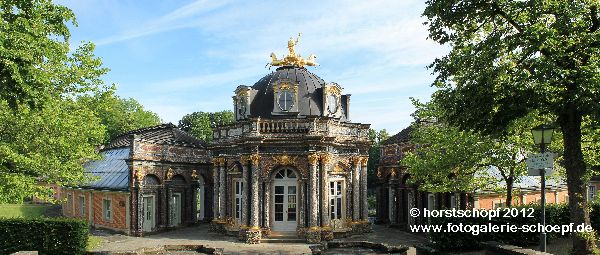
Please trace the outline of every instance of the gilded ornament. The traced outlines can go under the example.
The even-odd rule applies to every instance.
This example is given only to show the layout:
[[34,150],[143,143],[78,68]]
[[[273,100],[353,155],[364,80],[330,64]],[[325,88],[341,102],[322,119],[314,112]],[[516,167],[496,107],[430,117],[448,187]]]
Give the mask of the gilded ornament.
[[259,164],[261,157],[259,154],[252,154],[251,156],[250,154],[250,159],[252,162],[252,164],[256,166],[259,165]]
[[135,174],[136,180],[139,182],[141,182],[143,179],[145,175],[144,171],[140,169],[138,169]]
[[395,168],[392,168],[391,172],[391,176],[394,177],[396,177],[397,173]]
[[377,177],[380,178],[382,177],[381,169],[379,168],[378,167],[377,173]]
[[338,164],[336,164],[334,168],[334,172],[344,172],[343,168]]
[[294,165],[297,157],[292,157],[286,154],[282,155],[280,155],[272,157],[272,158],[275,163],[275,164],[287,166],[290,165]]
[[308,160],[310,165],[316,165],[319,159],[319,155],[315,153],[312,153],[308,155]]
[[197,170],[192,170],[191,177],[193,180],[197,180],[198,178]]
[[170,168],[167,170],[166,177],[167,180],[171,180],[172,176],[173,178],[174,173],[173,169]]
[[334,86],[330,86],[326,87],[326,94],[333,94],[340,95],[341,93],[341,88],[340,90],[339,86],[333,85]]
[[247,162],[251,160],[250,157],[250,155],[240,155],[240,161],[243,165],[247,163]]

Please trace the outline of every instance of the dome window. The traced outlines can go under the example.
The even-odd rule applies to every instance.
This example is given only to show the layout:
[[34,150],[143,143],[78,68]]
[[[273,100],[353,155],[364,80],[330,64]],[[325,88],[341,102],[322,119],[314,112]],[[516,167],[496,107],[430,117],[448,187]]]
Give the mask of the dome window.
[[334,113],[336,113],[338,109],[338,95],[336,94],[330,94],[327,99],[328,105],[328,111],[333,114]]
[[278,104],[280,109],[284,111],[289,111],[292,107],[294,102],[293,97],[293,93],[289,91],[285,90],[283,91],[281,91],[278,96]]

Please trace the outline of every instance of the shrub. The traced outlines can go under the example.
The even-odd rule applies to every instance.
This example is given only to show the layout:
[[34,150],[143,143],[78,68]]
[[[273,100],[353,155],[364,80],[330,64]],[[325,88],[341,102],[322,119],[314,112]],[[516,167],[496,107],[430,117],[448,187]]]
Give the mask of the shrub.
[[[432,244],[438,249],[444,251],[462,251],[479,249],[481,241],[493,241],[520,246],[526,246],[539,243],[539,232],[525,232],[521,231],[511,232],[480,233],[477,236],[465,231],[449,233],[445,232],[438,233],[434,232],[429,232],[428,236]],[[507,225],[514,225],[518,226],[527,225],[537,225],[540,221],[541,211],[538,205],[527,205],[525,206],[512,207],[519,210],[524,209],[534,208],[535,210],[531,217],[524,217],[521,214],[516,217],[495,217],[491,219],[485,218],[464,217],[460,218],[445,217],[431,218],[431,225],[441,225],[444,231],[448,224],[458,225],[462,223],[464,225],[486,225],[489,223],[500,226]],[[551,204],[546,206],[546,225],[569,225],[570,221],[569,209],[566,204]],[[598,232],[600,229],[600,203],[592,203],[590,215],[592,227]],[[550,242],[554,239],[561,237],[561,233],[547,233],[547,240]]]
[[89,230],[86,222],[82,220],[61,218],[34,218],[30,219],[18,218],[0,218],[0,254],[9,254],[18,251],[37,251],[41,254],[85,254]]

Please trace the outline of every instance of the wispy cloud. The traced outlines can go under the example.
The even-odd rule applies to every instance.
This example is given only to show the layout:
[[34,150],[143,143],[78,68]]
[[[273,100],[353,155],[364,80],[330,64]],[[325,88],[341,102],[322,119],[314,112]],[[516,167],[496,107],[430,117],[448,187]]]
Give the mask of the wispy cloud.
[[187,19],[196,15],[201,15],[227,5],[229,1],[220,1],[198,0],[177,9],[153,21],[142,24],[134,29],[131,29],[109,37],[97,40],[96,45],[106,45],[129,40],[141,37],[164,32],[189,27],[198,26],[193,22],[183,22]]

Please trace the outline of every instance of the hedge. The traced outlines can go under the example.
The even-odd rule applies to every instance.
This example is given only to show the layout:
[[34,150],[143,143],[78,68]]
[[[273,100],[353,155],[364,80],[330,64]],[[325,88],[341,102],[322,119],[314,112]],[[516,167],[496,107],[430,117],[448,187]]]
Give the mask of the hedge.
[[8,254],[19,251],[38,251],[39,254],[85,254],[89,232],[88,226],[85,221],[76,219],[58,218],[0,218],[0,254]]
[[[430,230],[428,237],[433,246],[442,251],[463,251],[480,249],[480,242],[485,241],[493,241],[520,246],[527,246],[539,243],[539,232],[525,232],[521,231],[511,232],[481,233],[478,235],[474,235],[468,232],[447,232],[437,233]],[[440,225],[445,230],[450,223],[456,225],[488,225],[489,222],[493,225],[515,225],[519,226],[526,225],[537,225],[540,221],[541,210],[539,210],[539,205],[528,205],[524,206],[512,207],[518,210],[533,208],[532,217],[525,217],[521,214],[516,217],[495,217],[490,219],[481,217],[465,217],[461,218],[457,217],[438,217],[429,219],[432,225]],[[570,225],[570,215],[568,206],[565,204],[551,204],[546,206],[546,225]],[[592,203],[590,215],[592,227],[598,232],[600,229],[600,203]],[[554,239],[561,237],[561,233],[547,233],[547,239],[549,243]]]

